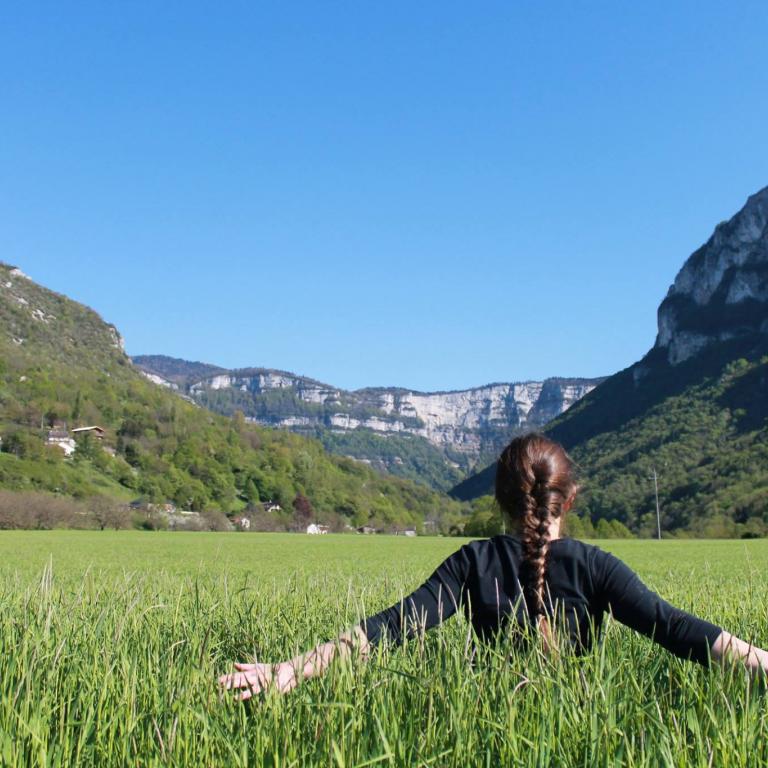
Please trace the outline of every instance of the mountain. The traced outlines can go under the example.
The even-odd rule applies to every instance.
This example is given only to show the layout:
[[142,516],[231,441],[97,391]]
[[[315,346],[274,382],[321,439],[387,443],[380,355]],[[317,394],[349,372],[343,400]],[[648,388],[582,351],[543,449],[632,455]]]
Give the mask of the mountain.
[[141,363],[137,365],[156,383],[175,389],[185,390],[192,383],[227,372],[225,369],[205,363],[188,361],[163,355],[148,355],[141,357]]
[[[40,286],[16,268],[0,263],[0,488],[16,491],[47,491],[78,499],[98,495],[127,500],[139,497],[152,502],[171,501],[183,508],[232,514],[247,508],[258,509],[261,502],[277,502],[273,525],[290,525],[294,514],[308,518],[315,514],[323,522],[359,525],[371,522],[378,527],[422,525],[426,519],[445,531],[459,517],[459,505],[425,486],[383,475],[358,462],[328,454],[316,440],[243,422],[242,417],[226,418],[203,409],[148,381],[131,363],[123,350],[121,334],[91,309]],[[185,376],[212,375],[216,369],[196,363],[165,372],[183,382]],[[78,435],[77,449],[69,459],[52,440],[71,440]],[[95,425],[104,429],[103,442],[95,431],[90,439],[71,429]]]
[[[662,529],[706,535],[768,535],[768,266],[768,191],[767,187],[751,197],[734,217],[718,225],[710,239],[687,259],[658,309],[658,334],[654,345],[642,360],[609,378],[545,429],[567,447],[580,466],[585,481],[580,510],[594,522],[602,518],[621,521],[643,535],[655,532],[656,520],[653,474],[657,473]],[[453,496],[467,500],[492,491],[494,469],[492,465],[453,488]]]
[[217,367],[158,355],[133,357],[133,362],[155,382],[180,391],[207,408],[229,416],[241,409],[248,421],[316,436],[332,452],[354,457],[391,473],[428,482],[439,489],[454,485],[468,469],[496,454],[513,434],[545,425],[590,391],[602,379],[573,379],[551,378],[541,382],[497,383],[466,390],[442,392],[419,392],[402,388],[368,388],[351,391],[338,388],[307,377],[275,369],[255,368],[225,371]]

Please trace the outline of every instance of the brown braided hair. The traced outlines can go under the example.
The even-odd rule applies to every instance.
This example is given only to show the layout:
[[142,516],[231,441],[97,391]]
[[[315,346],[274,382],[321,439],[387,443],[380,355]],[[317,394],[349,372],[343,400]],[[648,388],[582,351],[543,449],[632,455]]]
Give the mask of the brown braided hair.
[[513,439],[500,455],[497,464],[495,491],[496,501],[509,521],[521,529],[525,560],[521,575],[525,601],[530,615],[541,633],[545,650],[550,651],[553,647],[551,630],[545,607],[545,579],[550,537],[550,524],[553,519],[564,517],[578,490],[573,462],[561,445],[540,434],[532,433]]

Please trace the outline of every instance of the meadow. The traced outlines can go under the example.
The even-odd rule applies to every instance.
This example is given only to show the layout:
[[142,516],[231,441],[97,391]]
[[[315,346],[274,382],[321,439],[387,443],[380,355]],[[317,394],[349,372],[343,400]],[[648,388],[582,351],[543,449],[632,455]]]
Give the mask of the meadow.
[[[0,765],[7,766],[517,766],[755,766],[768,764],[768,696],[737,668],[707,670],[674,657],[617,623],[608,622],[603,642],[583,658],[567,656],[552,664],[535,651],[515,650],[504,638],[473,653],[467,622],[460,616],[402,648],[378,654],[368,662],[335,664],[324,678],[308,681],[287,697],[272,693],[244,705],[220,694],[215,681],[237,659],[276,661],[330,637],[411,590],[465,540],[441,538],[71,531],[0,531]],[[763,646],[768,646],[768,541],[598,541],[638,570],[647,583],[669,600]]]

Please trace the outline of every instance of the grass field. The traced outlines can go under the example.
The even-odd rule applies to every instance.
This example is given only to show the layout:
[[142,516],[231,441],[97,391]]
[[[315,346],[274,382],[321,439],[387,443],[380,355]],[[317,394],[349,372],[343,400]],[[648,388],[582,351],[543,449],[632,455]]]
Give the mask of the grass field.
[[[323,679],[309,681],[286,698],[274,694],[245,706],[220,696],[214,681],[236,659],[279,660],[332,635],[411,590],[462,540],[381,537],[56,531],[0,533],[0,765],[352,766],[375,765],[759,766],[768,764],[768,697],[736,670],[710,671],[675,658],[618,624],[609,623],[604,641],[589,656],[550,663],[501,643],[481,650],[473,667],[467,664],[467,624],[460,616],[403,648],[362,663],[335,665]],[[601,543],[638,570],[648,584],[680,607],[693,611],[762,646],[768,646],[768,541],[618,541]]]

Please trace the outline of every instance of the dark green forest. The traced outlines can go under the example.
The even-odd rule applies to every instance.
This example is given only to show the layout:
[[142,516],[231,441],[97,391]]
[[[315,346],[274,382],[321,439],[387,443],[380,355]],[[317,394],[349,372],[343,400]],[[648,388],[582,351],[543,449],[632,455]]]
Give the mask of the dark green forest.
[[[695,358],[673,367],[658,350],[653,350],[641,362],[613,376],[548,426],[547,433],[564,444],[578,464],[582,485],[577,511],[584,519],[597,526],[600,520],[618,521],[640,536],[656,536],[656,500],[654,470],[657,478],[662,535],[684,535],[710,537],[747,537],[768,535],[768,351],[764,337],[752,336],[712,345]],[[493,465],[454,488],[455,497],[469,500],[491,492],[494,469]]]

